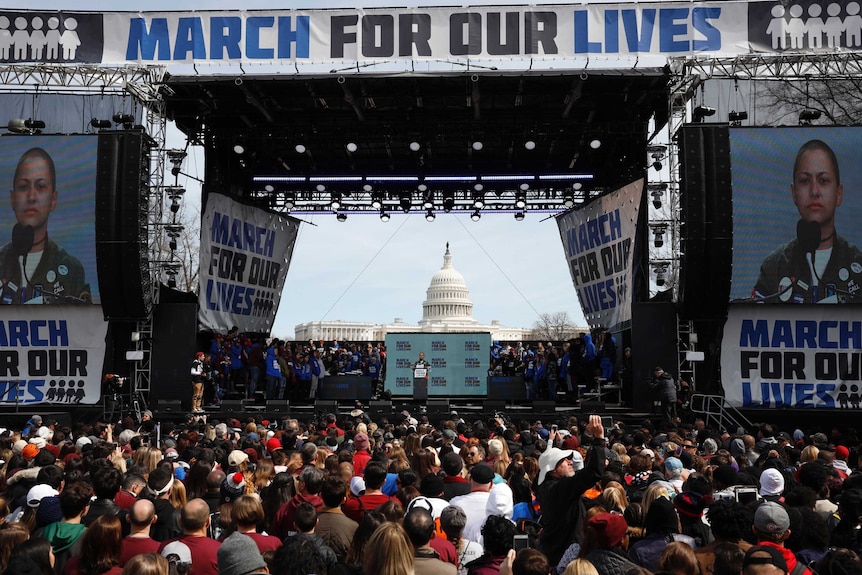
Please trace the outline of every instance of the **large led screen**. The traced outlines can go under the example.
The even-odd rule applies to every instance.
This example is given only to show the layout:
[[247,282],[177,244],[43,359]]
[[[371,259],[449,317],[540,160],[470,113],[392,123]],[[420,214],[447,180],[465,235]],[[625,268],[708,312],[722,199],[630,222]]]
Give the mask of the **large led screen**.
[[97,136],[5,136],[0,139],[0,182],[6,192],[0,195],[0,295],[0,304],[65,304],[100,303],[96,268],[95,203],[97,152]]
[[730,130],[733,200],[733,265],[731,299],[738,302],[789,303],[862,303],[862,251],[856,246],[862,246],[862,164],[859,153],[862,148],[862,129],[831,127],[794,127],[790,128],[735,128]]

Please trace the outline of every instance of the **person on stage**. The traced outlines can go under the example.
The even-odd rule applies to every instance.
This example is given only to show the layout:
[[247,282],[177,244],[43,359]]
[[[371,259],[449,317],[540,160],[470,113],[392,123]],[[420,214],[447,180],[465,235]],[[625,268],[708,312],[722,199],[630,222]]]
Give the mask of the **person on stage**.
[[192,411],[196,413],[203,411],[202,407],[204,380],[208,375],[204,370],[204,364],[205,356],[204,352],[197,352],[196,356],[192,363],[191,371],[192,383]]
[[843,203],[843,191],[837,157],[831,147],[821,140],[810,140],[800,147],[794,163],[791,197],[801,217],[797,225],[797,237],[779,247],[763,260],[753,294],[754,299],[771,303],[835,303],[854,297],[862,284],[862,251],[837,234],[835,222],[836,209]]
[[426,361],[425,357],[424,352],[420,352],[418,361],[413,364],[414,373],[416,369],[425,369],[425,377],[426,381],[429,378],[431,366],[430,362]]

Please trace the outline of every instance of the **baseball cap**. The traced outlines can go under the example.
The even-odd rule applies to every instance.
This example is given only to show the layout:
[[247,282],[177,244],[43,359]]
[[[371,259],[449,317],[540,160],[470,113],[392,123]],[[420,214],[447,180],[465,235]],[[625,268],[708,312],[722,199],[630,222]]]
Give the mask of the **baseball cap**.
[[32,508],[37,508],[43,498],[58,495],[58,491],[46,484],[34,485],[27,493],[26,498],[27,505]]
[[549,447],[539,456],[539,469],[538,484],[542,483],[548,473],[553,471],[561,460],[572,457],[574,452],[571,450],[562,450],[555,447]]
[[243,451],[238,450],[234,450],[229,453],[228,462],[231,467],[235,467],[239,466],[243,462],[249,461],[249,455]]
[[459,474],[463,467],[463,460],[457,453],[451,452],[443,455],[441,459],[442,467],[447,476],[455,476]]
[[773,534],[786,532],[790,526],[789,516],[786,510],[780,505],[774,502],[765,502],[758,507],[755,512],[754,523],[756,529],[761,532]]
[[177,563],[188,565],[192,565],[192,556],[189,547],[184,543],[180,541],[175,541],[170,543],[163,548],[161,555],[170,561],[172,560],[171,555],[175,556]]
[[452,440],[456,439],[458,437],[457,436],[456,432],[452,430],[447,428],[442,431],[442,436],[447,439]]

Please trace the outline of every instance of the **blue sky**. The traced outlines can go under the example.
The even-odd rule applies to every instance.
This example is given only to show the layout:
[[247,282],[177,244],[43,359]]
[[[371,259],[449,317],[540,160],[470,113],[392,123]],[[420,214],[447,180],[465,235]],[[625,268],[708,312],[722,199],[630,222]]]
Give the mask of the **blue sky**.
[[[504,326],[531,327],[541,313],[567,312],[576,326],[586,325],[566,265],[565,258],[554,218],[543,221],[547,214],[528,214],[525,220],[517,223],[511,214],[486,215],[477,223],[467,217],[442,214],[432,223],[426,222],[422,214],[396,214],[385,224],[375,216],[353,216],[341,224],[332,215],[308,217],[301,229],[272,335],[291,338],[296,324],[310,321],[329,320],[391,322],[396,316],[411,324],[421,319],[422,305],[431,276],[441,267],[446,243],[450,243],[454,266],[464,275],[474,306],[474,317],[483,324],[498,319]],[[236,2],[204,0],[194,2],[153,0],[112,6],[124,10],[177,10],[236,9]],[[7,0],[3,9],[102,11],[107,6],[102,1],[80,0],[76,2]],[[355,7],[355,1],[325,0],[321,2],[244,2],[242,8]],[[184,169],[194,176],[203,176],[203,152],[193,152]],[[383,1],[365,0],[363,6],[428,5],[433,3],[420,0]],[[175,130],[170,131],[167,147],[184,147],[184,138]],[[191,197],[197,185],[190,179],[184,183]],[[507,4],[498,0],[473,4]]]

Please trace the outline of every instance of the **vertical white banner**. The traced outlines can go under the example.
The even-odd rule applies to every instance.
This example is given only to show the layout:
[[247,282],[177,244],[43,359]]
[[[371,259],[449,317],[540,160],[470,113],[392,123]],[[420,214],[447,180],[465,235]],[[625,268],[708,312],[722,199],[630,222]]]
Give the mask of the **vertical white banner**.
[[299,220],[274,214],[259,208],[246,205],[220,194],[208,194],[201,224],[199,322],[203,328],[224,333],[235,325],[243,332],[268,333],[271,329],[278,307],[298,232]]
[[631,319],[632,267],[638,217],[644,184],[643,178],[603,196],[578,209],[568,212],[556,217],[567,262],[583,313],[591,327],[611,328]]

